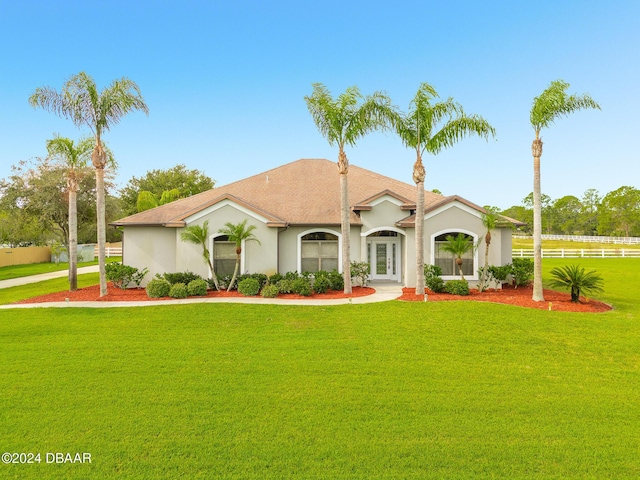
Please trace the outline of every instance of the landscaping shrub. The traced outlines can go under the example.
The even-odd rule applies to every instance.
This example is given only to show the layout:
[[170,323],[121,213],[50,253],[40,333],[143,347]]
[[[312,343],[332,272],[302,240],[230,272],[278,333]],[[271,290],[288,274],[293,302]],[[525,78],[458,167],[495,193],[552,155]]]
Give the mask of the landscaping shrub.
[[259,281],[254,278],[245,278],[238,283],[238,290],[242,295],[247,296],[254,296],[258,294],[260,290],[260,286]]
[[334,269],[328,274],[328,278],[330,282],[330,289],[333,290],[339,291],[344,289],[344,280],[343,275]]
[[197,279],[190,282],[187,286],[187,291],[189,296],[205,296],[207,293],[207,282],[202,279]]
[[469,288],[468,283],[464,280],[451,280],[446,283],[444,289],[447,293],[454,295],[459,295],[464,296],[469,295]]
[[278,282],[284,278],[282,274],[277,273],[272,275],[268,278],[268,283],[272,285],[276,285]]
[[516,286],[525,286],[532,282],[534,270],[534,263],[532,259],[526,258],[515,258],[513,260],[512,269],[511,273],[514,280]]
[[168,281],[163,278],[154,278],[146,285],[146,290],[148,297],[153,298],[158,298],[165,297],[169,296],[171,285]]
[[488,267],[488,273],[491,277],[491,279],[494,283],[497,289],[504,283],[507,283],[508,279],[508,276],[512,273],[513,267],[511,264],[505,264],[507,265],[497,266],[492,265]]
[[317,293],[325,293],[329,290],[330,286],[330,282],[327,276],[320,276],[315,279],[313,286],[313,291]]
[[140,270],[134,267],[128,266],[118,262],[106,263],[105,268],[106,278],[113,283],[114,286],[121,289],[126,289],[130,283],[134,283],[139,288],[140,284],[144,277],[148,272],[147,267],[140,271]]
[[289,272],[285,273],[284,278],[288,280],[295,280],[299,278],[299,275],[297,271],[293,271],[295,272]]
[[293,289],[293,280],[287,279],[288,278],[283,278],[277,282],[276,286],[278,289],[279,293],[284,294],[292,293]]
[[361,287],[365,287],[369,279],[370,267],[369,262],[363,262],[351,261],[351,277],[357,279]]
[[587,272],[578,265],[567,265],[563,267],[557,267],[550,271],[552,278],[550,285],[555,288],[566,288],[571,291],[571,302],[579,302],[580,293],[598,293],[603,291],[603,286],[604,282],[601,276],[594,270]]
[[182,284],[188,285],[192,280],[202,279],[201,276],[189,271],[185,271],[187,272],[164,273],[163,277],[172,285],[179,283],[184,283]]
[[[221,290],[225,290],[227,289],[232,278],[232,274],[225,274],[221,275],[217,275],[219,285]],[[237,281],[232,288],[232,290],[237,288]]]
[[269,284],[264,287],[261,291],[261,296],[265,298],[275,298],[277,297],[279,292],[277,286],[273,284]]
[[440,293],[444,291],[445,284],[443,279],[441,278],[442,272],[442,268],[436,265],[431,265],[425,264],[424,266],[425,286],[430,290],[435,293]]
[[310,282],[306,278],[300,277],[292,282],[292,293],[298,294],[304,296],[309,296],[312,294],[312,290]]
[[174,283],[170,288],[169,295],[170,296],[168,297],[181,299],[182,298],[187,298],[188,294],[187,287],[184,283]]

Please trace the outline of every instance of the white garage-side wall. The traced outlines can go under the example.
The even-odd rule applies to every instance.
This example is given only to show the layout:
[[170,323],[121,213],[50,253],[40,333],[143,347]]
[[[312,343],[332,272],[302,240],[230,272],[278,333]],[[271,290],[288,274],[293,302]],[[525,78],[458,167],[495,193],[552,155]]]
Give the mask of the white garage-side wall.
[[156,273],[161,274],[175,271],[176,253],[176,243],[175,239],[176,229],[161,227],[124,227],[123,242],[123,264],[140,269],[149,268],[149,272],[144,278],[142,283],[143,287],[154,277]]

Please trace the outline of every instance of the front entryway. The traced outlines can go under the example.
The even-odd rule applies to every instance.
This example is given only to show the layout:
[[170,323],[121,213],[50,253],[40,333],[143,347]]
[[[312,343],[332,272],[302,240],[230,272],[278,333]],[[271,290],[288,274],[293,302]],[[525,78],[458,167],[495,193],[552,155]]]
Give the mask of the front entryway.
[[370,264],[371,280],[387,280],[398,281],[400,277],[400,253],[399,242],[397,238],[389,239],[383,239],[377,238],[371,240],[370,249]]

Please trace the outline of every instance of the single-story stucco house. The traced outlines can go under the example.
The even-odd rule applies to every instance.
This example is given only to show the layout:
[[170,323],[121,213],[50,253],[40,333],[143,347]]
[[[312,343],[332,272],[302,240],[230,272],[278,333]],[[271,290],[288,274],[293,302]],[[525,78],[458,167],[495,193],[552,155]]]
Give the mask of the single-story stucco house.
[[[112,224],[123,228],[123,264],[150,270],[147,281],[157,273],[193,271],[206,278],[210,275],[201,255],[201,247],[181,240],[181,233],[187,226],[209,222],[209,246],[217,273],[231,273],[235,264],[235,249],[218,230],[228,222],[235,224],[247,218],[247,224],[257,226],[253,233],[261,242],[248,241],[242,248],[241,272],[266,274],[341,269],[341,245],[339,176],[336,163],[323,159],[301,159],[245,179],[118,220]],[[371,263],[371,281],[385,280],[413,287],[416,281],[414,221],[417,187],[350,164],[348,179],[351,216],[351,259]],[[484,264],[485,243],[480,241],[486,233],[481,220],[484,209],[458,196],[445,196],[425,191],[424,263],[441,266],[444,280],[458,278],[454,257],[440,249],[447,235],[462,233],[469,236],[478,247],[464,259],[463,267],[466,278],[472,283],[478,280],[478,267]],[[489,264],[502,265],[511,262],[511,222],[509,218],[492,233]]]

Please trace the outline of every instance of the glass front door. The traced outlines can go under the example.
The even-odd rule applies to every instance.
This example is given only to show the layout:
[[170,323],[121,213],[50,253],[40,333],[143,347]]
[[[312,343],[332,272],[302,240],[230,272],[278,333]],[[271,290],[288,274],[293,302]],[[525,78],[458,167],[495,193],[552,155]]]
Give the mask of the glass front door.
[[386,240],[382,241],[376,240],[371,241],[371,249],[370,268],[372,280],[398,280],[399,249],[397,240]]

